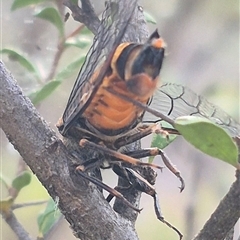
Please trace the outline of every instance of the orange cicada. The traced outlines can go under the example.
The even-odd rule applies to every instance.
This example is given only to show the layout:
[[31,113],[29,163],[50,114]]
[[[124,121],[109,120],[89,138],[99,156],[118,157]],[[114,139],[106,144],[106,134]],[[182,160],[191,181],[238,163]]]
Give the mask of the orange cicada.
[[111,3],[105,8],[99,28],[89,52],[77,78],[71,93],[65,110],[57,125],[60,132],[64,137],[65,144],[79,153],[85,149],[93,153],[91,157],[86,157],[76,169],[77,173],[110,193],[109,202],[113,196],[121,199],[127,205],[137,211],[140,210],[134,206],[118,191],[107,186],[99,179],[97,174],[86,174],[90,170],[102,168],[106,160],[109,166],[135,190],[149,194],[154,198],[154,206],[158,219],[165,223],[176,231],[182,237],[181,233],[174,227],[163,219],[160,209],[157,194],[153,186],[155,175],[149,178],[143,174],[143,168],[151,169],[151,167],[162,168],[156,164],[144,163],[136,159],[152,155],[161,155],[165,163],[174,174],[178,176],[182,183],[181,189],[185,188],[184,183],[177,169],[173,167],[164,153],[159,149],[135,149],[123,148],[154,132],[160,131],[157,124],[161,119],[140,106],[136,102],[142,105],[148,105],[153,109],[164,114],[173,120],[178,116],[189,115],[197,115],[210,119],[225,128],[233,135],[239,132],[239,124],[234,122],[231,118],[201,97],[184,87],[174,84],[165,84],[159,87],[159,76],[164,58],[165,46],[164,40],[160,36],[157,30],[153,32],[145,43],[136,43],[127,29],[132,23],[132,16],[137,9],[137,1],[129,1],[127,7],[119,5],[116,11],[111,11]]

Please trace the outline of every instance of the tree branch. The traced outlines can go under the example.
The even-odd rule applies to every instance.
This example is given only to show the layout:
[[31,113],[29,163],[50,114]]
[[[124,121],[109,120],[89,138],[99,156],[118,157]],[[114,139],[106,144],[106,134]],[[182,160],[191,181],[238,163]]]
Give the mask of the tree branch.
[[16,217],[12,211],[10,212],[5,216],[2,217],[4,218],[6,222],[17,236],[19,240],[32,240],[32,239],[23,227],[18,221]]
[[228,233],[234,226],[240,217],[240,171],[236,170],[236,180],[232,185],[229,191],[217,208],[206,223],[203,228],[200,232],[194,239],[195,240],[211,239],[212,240],[222,240],[226,237]]
[[21,90],[14,79],[6,70],[2,62],[0,62],[0,125],[9,140],[14,146],[47,190],[53,199],[59,198],[59,207],[62,212],[73,229],[75,236],[83,240],[90,239],[100,240],[103,239],[138,239],[134,228],[131,222],[123,218],[114,211],[99,192],[95,186],[75,175],[74,169],[75,159],[69,158],[70,154],[56,134],[40,116],[28,98],[24,96]]
[[81,8],[77,5],[74,4],[73,1],[69,0],[64,0],[63,4],[67,7],[72,11],[72,15],[73,19],[86,25],[90,31],[92,31],[94,35],[97,33],[97,30],[100,23],[100,21],[95,13],[93,8],[89,0],[82,0],[82,8]]

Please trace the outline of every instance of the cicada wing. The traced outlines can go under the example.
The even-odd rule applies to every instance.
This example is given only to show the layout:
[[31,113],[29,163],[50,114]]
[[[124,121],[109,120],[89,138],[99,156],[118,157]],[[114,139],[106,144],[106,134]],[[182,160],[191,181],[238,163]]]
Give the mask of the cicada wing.
[[[126,5],[121,5],[117,3],[117,2],[113,4],[113,2],[106,4],[106,9],[104,10],[96,36],[94,38],[93,43],[89,51],[86,56],[85,60],[76,80],[68,101],[66,108],[63,115],[62,120],[61,133],[64,134],[69,128],[76,119],[82,114],[86,107],[90,99],[103,80],[104,76],[103,70],[96,72],[96,70],[99,65],[104,63],[104,59],[109,64],[112,57],[111,53],[121,42],[127,27],[131,20],[133,13],[136,8],[137,4],[137,0],[132,0],[130,1],[126,1]],[[97,79],[97,81],[91,81],[94,73],[94,79]],[[98,79],[98,74],[99,76],[101,72],[101,79]],[[105,66],[105,72],[107,69]]]
[[[203,97],[198,95],[188,88],[183,86],[171,83],[166,83],[161,86],[155,93],[150,102],[150,107],[160,112],[174,120],[178,117],[191,115],[192,116],[197,116],[209,119],[214,123],[221,126],[223,128],[232,136],[240,136],[240,124],[234,120],[225,112],[221,109],[209,102]],[[160,119],[147,112],[144,114],[143,121],[146,122],[155,122],[160,121]]]

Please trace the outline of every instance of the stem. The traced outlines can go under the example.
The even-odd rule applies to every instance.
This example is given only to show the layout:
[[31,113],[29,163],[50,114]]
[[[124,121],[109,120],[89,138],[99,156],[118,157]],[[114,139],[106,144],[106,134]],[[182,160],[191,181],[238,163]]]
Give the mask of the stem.
[[29,234],[18,221],[16,217],[12,211],[6,216],[3,216],[3,218],[4,218],[6,222],[14,232],[17,236],[19,240],[33,240],[29,235]]

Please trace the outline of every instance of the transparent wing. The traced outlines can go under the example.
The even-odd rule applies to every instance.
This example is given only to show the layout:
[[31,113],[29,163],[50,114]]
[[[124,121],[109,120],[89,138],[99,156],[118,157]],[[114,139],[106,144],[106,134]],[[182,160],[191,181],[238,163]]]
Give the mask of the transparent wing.
[[[62,118],[63,122],[63,133],[68,129],[77,116],[81,115],[83,110],[84,110],[84,106],[91,96],[94,91],[98,86],[91,81],[90,80],[95,72],[94,78],[97,79],[96,70],[99,64],[103,63],[106,58],[113,50],[114,46],[120,44],[123,37],[125,31],[131,19],[131,17],[137,5],[137,0],[126,1],[126,3],[124,6],[112,1],[110,3],[106,4],[106,8],[102,15],[102,19],[99,26],[97,34],[94,38],[93,43],[85,59],[85,61],[79,73],[71,93],[65,110]],[[102,82],[98,81],[98,85]]]
[[[219,125],[223,128],[228,131],[230,135],[235,136],[240,136],[240,124],[234,120],[226,113],[222,110],[209,102],[203,97],[198,95],[191,90],[187,88],[180,85],[170,83],[166,83],[160,87],[154,95],[150,103],[150,107],[168,116],[173,120],[177,118],[177,117],[190,115],[194,116],[198,116],[206,118]],[[143,121],[146,122],[156,122],[160,119],[147,112],[144,114]]]

